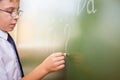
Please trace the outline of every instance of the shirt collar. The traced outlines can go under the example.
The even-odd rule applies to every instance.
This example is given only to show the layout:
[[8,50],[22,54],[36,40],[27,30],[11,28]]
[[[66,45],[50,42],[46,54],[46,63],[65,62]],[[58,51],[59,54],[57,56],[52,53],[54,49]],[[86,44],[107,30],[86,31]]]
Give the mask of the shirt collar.
[[7,32],[5,32],[1,30],[0,31],[0,38],[7,40],[8,35]]

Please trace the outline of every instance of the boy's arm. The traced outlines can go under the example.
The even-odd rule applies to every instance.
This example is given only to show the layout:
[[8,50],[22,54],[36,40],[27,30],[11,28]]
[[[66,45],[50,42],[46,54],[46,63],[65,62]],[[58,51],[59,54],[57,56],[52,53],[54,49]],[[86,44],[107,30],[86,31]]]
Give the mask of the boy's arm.
[[62,69],[65,67],[65,58],[66,54],[64,53],[58,52],[60,53],[54,53],[46,58],[40,65],[37,66],[39,67],[37,67],[31,72],[27,75],[20,80],[40,80],[41,79],[49,73],[52,72]]

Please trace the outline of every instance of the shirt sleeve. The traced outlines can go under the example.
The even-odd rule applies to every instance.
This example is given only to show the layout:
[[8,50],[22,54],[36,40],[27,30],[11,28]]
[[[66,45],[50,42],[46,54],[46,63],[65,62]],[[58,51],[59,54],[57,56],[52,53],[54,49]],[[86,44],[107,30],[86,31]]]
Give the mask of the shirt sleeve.
[[7,44],[7,41],[6,44],[1,44],[0,42],[0,80],[19,80],[21,77],[20,71],[17,59],[16,58],[15,51],[14,53],[13,47],[12,49],[10,44]]
[[[0,80],[9,80],[8,74],[8,70],[7,72],[6,66],[9,62],[10,61],[8,57],[5,56],[8,56],[1,45],[0,46]],[[7,62],[7,60],[8,60],[8,61]],[[11,72],[11,74],[12,74],[12,73]]]
[[[5,67],[4,61],[3,60],[1,55],[0,57],[0,80],[9,80],[7,74]],[[1,51],[0,50],[0,52],[1,52]]]

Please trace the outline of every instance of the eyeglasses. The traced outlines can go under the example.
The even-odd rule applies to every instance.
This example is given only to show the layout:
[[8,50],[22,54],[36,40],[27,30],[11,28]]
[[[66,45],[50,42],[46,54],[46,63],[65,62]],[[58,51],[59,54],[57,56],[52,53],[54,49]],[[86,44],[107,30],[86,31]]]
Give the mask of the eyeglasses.
[[9,14],[10,14],[11,17],[14,17],[18,15],[19,17],[23,11],[22,10],[12,11],[8,11],[1,9],[0,10],[1,11],[5,12]]

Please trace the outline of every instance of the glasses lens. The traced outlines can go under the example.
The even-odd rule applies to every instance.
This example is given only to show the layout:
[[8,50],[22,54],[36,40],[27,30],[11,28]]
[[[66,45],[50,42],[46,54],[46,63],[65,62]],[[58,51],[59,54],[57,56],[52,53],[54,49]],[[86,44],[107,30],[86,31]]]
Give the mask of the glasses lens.
[[14,17],[18,15],[18,16],[22,16],[21,15],[23,11],[21,10],[17,11],[15,11],[11,13],[11,16]]
[[19,16],[21,16],[23,12],[22,10],[19,10],[18,13]]

